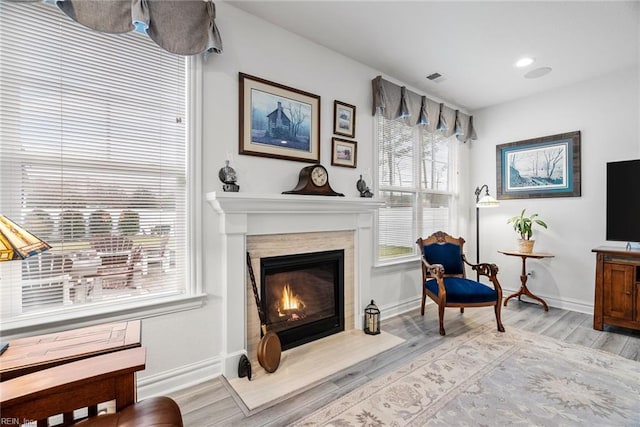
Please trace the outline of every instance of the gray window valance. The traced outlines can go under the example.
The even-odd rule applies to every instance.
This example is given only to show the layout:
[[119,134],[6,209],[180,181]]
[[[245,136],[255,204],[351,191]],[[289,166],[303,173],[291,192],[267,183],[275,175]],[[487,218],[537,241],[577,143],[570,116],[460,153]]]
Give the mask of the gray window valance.
[[476,140],[477,136],[473,124],[473,117],[445,105],[432,100],[386,80],[379,76],[372,80],[373,92],[373,115],[380,113],[386,118],[391,120],[395,119],[403,121],[408,126],[424,126],[431,132],[440,131],[446,136],[455,135],[458,140],[465,142],[469,140]]
[[85,26],[100,32],[115,33],[126,33],[135,29],[143,30],[162,48],[172,53],[183,55],[222,53],[222,43],[220,34],[215,23],[215,4],[210,0],[57,0],[56,5],[72,19]]

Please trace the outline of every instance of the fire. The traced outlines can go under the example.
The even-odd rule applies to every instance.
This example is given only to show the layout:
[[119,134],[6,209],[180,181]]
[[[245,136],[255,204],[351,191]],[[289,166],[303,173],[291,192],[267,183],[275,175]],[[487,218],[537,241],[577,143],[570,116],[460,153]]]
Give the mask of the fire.
[[282,317],[287,317],[287,321],[298,320],[305,317],[305,304],[298,296],[293,293],[290,284],[285,284],[282,291],[282,296],[279,303],[276,308],[279,316]]
[[281,306],[283,310],[297,310],[301,308],[301,302],[297,296],[293,294],[289,284],[286,284],[283,289],[283,292],[281,302],[282,302]]

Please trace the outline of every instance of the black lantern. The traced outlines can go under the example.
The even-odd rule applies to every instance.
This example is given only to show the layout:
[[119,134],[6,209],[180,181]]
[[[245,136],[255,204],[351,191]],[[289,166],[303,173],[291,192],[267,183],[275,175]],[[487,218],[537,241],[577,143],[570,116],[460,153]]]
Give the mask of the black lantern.
[[371,302],[365,309],[364,320],[364,332],[367,334],[375,335],[380,333],[380,312],[372,299]]

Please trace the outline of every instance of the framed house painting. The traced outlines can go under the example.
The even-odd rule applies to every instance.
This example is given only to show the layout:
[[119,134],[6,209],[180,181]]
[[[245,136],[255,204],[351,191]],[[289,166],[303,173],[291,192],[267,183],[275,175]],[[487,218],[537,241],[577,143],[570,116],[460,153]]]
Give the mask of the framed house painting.
[[320,161],[320,96],[239,72],[239,153],[242,154],[314,163]]
[[334,134],[354,138],[355,136],[355,117],[356,107],[352,105],[335,100],[334,103]]
[[357,162],[357,142],[355,141],[342,139],[333,137],[332,140],[332,158],[331,165],[356,168]]
[[581,195],[580,161],[580,131],[571,132],[499,145],[496,147],[497,181],[497,193],[498,199],[511,199],[565,197],[577,197]]

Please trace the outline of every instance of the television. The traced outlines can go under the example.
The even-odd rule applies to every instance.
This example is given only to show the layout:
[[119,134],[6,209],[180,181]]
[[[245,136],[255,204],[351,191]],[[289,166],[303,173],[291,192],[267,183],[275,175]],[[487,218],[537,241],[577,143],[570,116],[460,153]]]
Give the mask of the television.
[[611,162],[607,163],[606,200],[606,240],[613,241],[640,242],[640,159],[634,160]]

